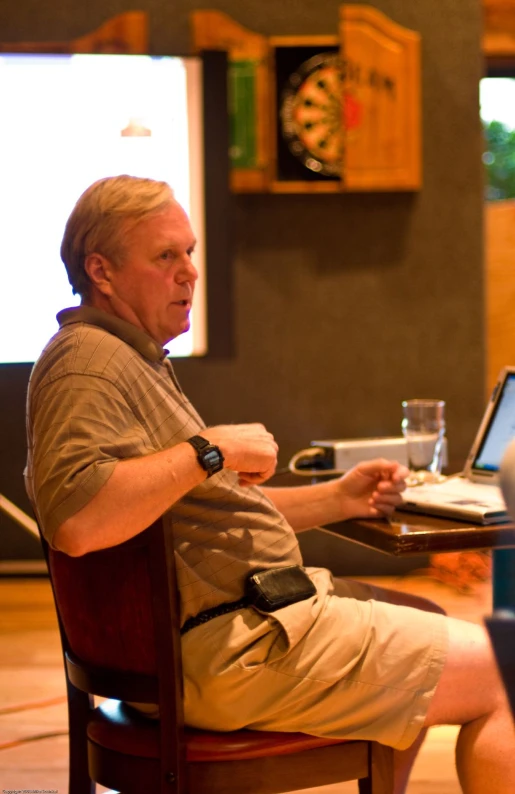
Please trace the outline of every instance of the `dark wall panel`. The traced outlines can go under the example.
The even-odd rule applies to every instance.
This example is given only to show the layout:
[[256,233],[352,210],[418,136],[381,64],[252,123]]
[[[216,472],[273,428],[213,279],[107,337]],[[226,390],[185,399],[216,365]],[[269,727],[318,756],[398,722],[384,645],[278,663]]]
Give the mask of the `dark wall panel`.
[[[479,0],[418,0],[378,0],[374,5],[400,24],[420,31],[422,38],[424,186],[422,192],[315,196],[236,196],[230,221],[235,241],[234,276],[235,353],[231,359],[178,361],[176,368],[182,383],[208,423],[262,420],[275,434],[281,446],[281,464],[311,439],[399,434],[401,399],[408,397],[438,397],[447,400],[450,455],[454,469],[463,461],[484,407],[484,362],[481,144],[477,87],[481,72]],[[336,33],[339,0],[282,0],[281,4],[256,0],[203,3],[181,0],[170,3],[147,0],[137,3],[90,1],[87,5],[65,0],[19,4],[6,0],[0,6],[1,39],[66,39],[84,34],[115,14],[133,8],[149,10],[152,49],[156,53],[183,52],[189,49],[188,13],[196,7],[216,7],[263,34]],[[23,504],[21,474],[23,455],[23,396],[26,373],[13,380],[8,367],[0,371],[0,491]],[[5,556],[28,556],[32,545],[0,515],[1,553]]]

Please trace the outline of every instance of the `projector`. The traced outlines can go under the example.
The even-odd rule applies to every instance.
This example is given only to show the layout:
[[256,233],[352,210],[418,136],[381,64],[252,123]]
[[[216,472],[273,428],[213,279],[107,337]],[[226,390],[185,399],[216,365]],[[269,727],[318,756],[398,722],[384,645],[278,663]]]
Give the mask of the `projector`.
[[[402,464],[408,465],[407,447],[405,437],[384,437],[349,439],[316,440],[311,442],[311,447],[296,454],[292,459],[290,466],[292,470],[304,473],[308,470],[332,470],[340,472],[346,471],[361,462],[374,459],[379,457],[397,461]],[[448,458],[446,437],[443,441],[442,458],[443,466],[447,466]]]

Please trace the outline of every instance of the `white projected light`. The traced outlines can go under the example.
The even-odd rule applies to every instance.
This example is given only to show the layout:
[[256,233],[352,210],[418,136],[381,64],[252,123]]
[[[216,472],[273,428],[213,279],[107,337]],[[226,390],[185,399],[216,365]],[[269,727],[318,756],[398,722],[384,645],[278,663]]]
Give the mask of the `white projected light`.
[[60,309],[79,304],[72,292],[59,251],[66,221],[79,195],[93,182],[102,177],[124,174],[161,179],[171,184],[176,197],[189,215],[198,241],[194,261],[199,272],[190,331],[168,345],[172,356],[184,356],[205,353],[204,230],[202,154],[201,63],[194,58],[102,55],[0,55],[0,104],[2,120],[0,127],[0,265],[3,276],[0,297],[1,334],[0,339],[0,363],[34,362],[50,337],[58,330],[55,316]]
[[499,121],[511,129],[515,129],[515,80],[512,78],[483,78],[480,82],[480,113],[481,117],[484,122]]

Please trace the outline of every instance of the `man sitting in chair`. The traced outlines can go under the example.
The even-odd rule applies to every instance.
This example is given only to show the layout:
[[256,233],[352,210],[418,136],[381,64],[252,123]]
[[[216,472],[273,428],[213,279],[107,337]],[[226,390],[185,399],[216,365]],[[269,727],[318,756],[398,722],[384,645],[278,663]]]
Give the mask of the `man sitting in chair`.
[[[483,627],[444,617],[421,600],[344,580],[333,581],[328,570],[303,568],[295,532],[353,517],[387,516],[399,502],[407,471],[397,463],[381,460],[362,463],[338,480],[296,488],[262,487],[275,471],[278,445],[261,423],[206,427],[180,388],[163,345],[187,330],[197,274],[192,259],[196,241],[186,215],[166,183],[126,176],[98,180],[81,196],[68,221],[60,250],[72,287],[82,298],[81,306],[58,314],[60,330],[49,342],[32,372],[29,390],[27,489],[46,539],[55,548],[74,557],[116,545],[139,533],[166,511],[172,517],[181,603],[186,723],[200,728],[227,731],[244,727],[378,741],[396,748],[396,792],[404,792],[409,770],[427,726],[445,723],[463,725],[457,745],[457,768],[463,791],[469,794],[505,794],[515,791],[515,744],[513,723]],[[271,571],[272,582],[260,576],[246,592],[246,580],[257,571]]]

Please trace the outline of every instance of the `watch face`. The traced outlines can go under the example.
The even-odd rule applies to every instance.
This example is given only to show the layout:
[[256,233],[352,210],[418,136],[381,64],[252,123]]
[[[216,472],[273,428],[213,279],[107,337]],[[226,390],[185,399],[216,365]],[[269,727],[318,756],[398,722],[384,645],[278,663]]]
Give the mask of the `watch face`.
[[202,458],[205,465],[206,470],[213,473],[220,470],[222,468],[222,464],[221,455],[219,451],[216,447],[212,447],[202,453]]
[[281,99],[280,117],[282,133],[290,150],[311,171],[328,176],[339,176],[342,170],[343,150],[343,73],[339,53],[327,52],[318,54],[303,62],[289,78]]

